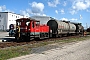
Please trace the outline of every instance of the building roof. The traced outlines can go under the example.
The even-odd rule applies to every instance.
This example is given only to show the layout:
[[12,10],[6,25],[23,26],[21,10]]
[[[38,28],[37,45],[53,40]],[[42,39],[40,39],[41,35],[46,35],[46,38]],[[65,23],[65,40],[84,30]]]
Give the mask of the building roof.
[[10,13],[19,15],[24,16],[24,15],[19,14],[11,12],[0,12],[1,13]]

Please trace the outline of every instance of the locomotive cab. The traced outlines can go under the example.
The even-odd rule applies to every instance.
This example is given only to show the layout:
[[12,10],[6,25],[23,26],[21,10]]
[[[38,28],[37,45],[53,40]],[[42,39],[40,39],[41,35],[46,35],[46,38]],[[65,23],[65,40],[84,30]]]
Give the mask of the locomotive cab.
[[26,35],[27,30],[26,21],[27,20],[21,19],[17,19],[16,22],[16,33],[15,37],[17,40],[22,39],[24,38],[20,38],[21,36]]

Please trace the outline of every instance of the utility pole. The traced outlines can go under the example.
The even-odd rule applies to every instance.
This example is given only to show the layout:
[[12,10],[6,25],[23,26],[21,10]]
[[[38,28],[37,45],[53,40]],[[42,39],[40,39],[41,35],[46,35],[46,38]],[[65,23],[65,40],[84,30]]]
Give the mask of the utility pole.
[[88,27],[87,22],[86,24],[86,30]]
[[4,25],[2,25],[3,29],[4,32]]

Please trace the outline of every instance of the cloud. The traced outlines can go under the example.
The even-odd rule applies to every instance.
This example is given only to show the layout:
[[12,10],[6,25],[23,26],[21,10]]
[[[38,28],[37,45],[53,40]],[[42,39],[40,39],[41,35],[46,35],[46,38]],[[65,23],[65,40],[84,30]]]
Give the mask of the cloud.
[[55,12],[57,15],[60,11],[61,14],[65,14],[65,13],[64,9],[60,9],[62,10],[55,10]]
[[72,8],[78,10],[83,10],[87,9],[90,5],[90,3],[86,2],[85,4],[82,0],[82,2],[78,1],[80,2],[76,2],[73,6]]
[[69,20],[73,21],[77,21],[79,19],[73,18]]
[[33,2],[28,4],[31,6],[31,9],[29,8],[25,10],[29,15],[37,15],[42,16],[46,16],[43,12],[44,8],[44,4],[42,3]]
[[73,15],[77,13],[77,11],[72,9],[71,11],[70,9],[70,13]]
[[46,14],[42,14],[42,16],[48,16]]
[[90,12],[90,10],[86,9],[88,10],[85,11]]
[[20,10],[20,13],[25,16],[29,16],[28,17],[30,16],[29,13],[23,10]]
[[33,3],[29,3],[29,4],[31,8],[27,8],[26,10],[20,10],[21,14],[28,16],[33,15],[46,16],[46,13],[45,15],[43,11],[44,9],[44,4],[43,3],[31,2]]
[[80,15],[80,19],[82,19],[82,15]]
[[7,9],[8,10],[4,10],[4,12],[9,12],[16,13],[14,11]]
[[60,10],[61,14],[65,14],[64,9],[62,9]]
[[69,21],[74,22],[78,20],[77,18],[72,18],[70,19],[66,18],[62,18],[59,20],[65,21]]
[[[14,13],[15,12],[9,9],[7,9],[5,5],[1,6],[0,7],[0,12],[10,12]],[[22,15],[29,16],[29,15],[26,11],[22,10],[20,10],[20,12]]]
[[2,6],[0,6],[0,11],[2,11],[6,10],[6,6],[4,5]]
[[55,10],[55,13],[58,14],[58,10]]
[[59,0],[54,0],[50,2],[48,2],[48,6],[53,7],[57,7],[58,4],[60,4]]
[[11,10],[6,8],[6,5],[2,5],[1,7],[0,5],[0,12],[13,12],[13,13],[15,12]]
[[26,12],[30,14],[32,14],[31,8],[30,10],[29,8],[25,10],[27,11]]
[[61,18],[60,20],[64,21],[68,21],[68,19],[66,18]]
[[66,1],[64,1],[63,6],[66,6],[67,5]]
[[44,4],[42,3],[32,2],[31,6],[32,8],[32,13],[42,13],[44,9]]
[[79,11],[81,10],[85,10],[89,8],[90,8],[90,0],[74,0],[70,11],[71,14],[75,14]]

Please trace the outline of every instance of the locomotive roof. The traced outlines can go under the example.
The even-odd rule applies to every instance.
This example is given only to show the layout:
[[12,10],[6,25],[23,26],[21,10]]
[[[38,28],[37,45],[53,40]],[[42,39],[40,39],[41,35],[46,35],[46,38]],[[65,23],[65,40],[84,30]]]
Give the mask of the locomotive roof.
[[25,20],[28,21],[35,21],[39,22],[41,21],[30,18],[22,18],[15,20],[18,21]]

